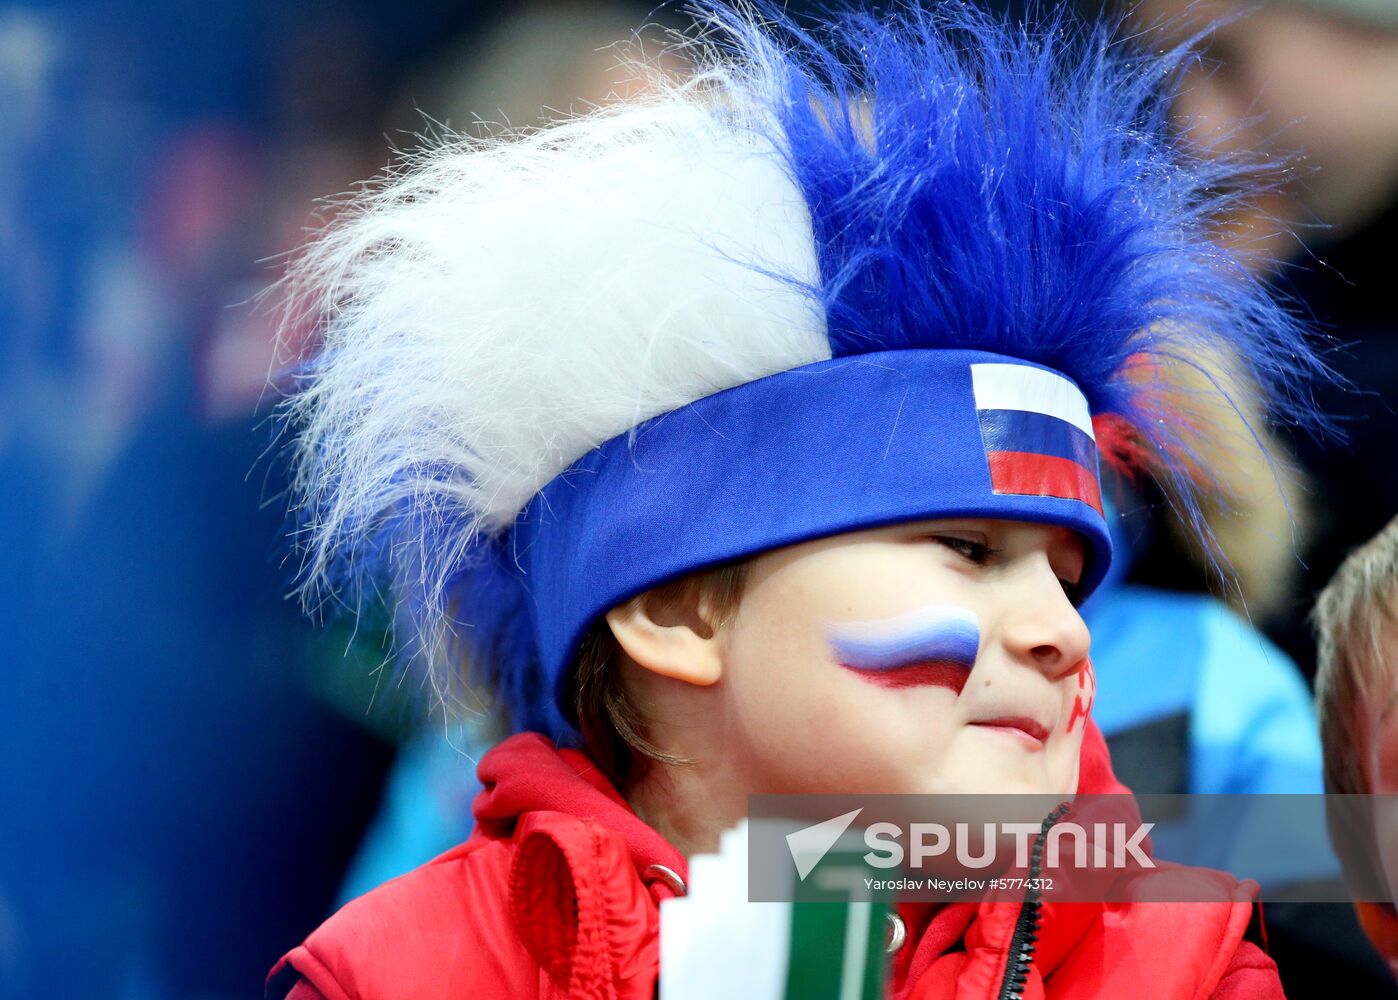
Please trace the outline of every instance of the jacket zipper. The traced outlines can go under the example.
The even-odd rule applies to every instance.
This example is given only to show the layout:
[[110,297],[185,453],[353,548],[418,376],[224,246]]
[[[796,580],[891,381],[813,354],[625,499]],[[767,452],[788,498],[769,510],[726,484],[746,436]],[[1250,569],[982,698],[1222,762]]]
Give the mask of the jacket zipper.
[[1069,805],[1064,802],[1043,820],[1039,836],[1033,845],[1025,895],[1012,937],[1004,976],[997,1000],[1022,1000],[1036,948],[1042,906],[1038,884],[1040,876],[1044,842],[1049,829],[1069,811]]

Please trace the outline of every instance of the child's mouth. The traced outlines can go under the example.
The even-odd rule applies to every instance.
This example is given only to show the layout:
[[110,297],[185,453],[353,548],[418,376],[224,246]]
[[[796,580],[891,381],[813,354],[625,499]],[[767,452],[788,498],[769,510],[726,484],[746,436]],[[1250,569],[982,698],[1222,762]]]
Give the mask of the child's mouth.
[[1043,747],[1049,735],[1049,730],[1036,720],[1026,717],[1005,717],[975,721],[968,724],[983,729],[1002,733],[1018,740],[1035,749]]

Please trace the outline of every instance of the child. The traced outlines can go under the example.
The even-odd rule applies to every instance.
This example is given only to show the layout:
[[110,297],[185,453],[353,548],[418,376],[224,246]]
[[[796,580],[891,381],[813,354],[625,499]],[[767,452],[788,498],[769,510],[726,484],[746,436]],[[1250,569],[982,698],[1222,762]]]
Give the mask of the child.
[[[1397,518],[1364,545],[1350,554],[1321,594],[1313,614],[1318,636],[1317,706],[1320,721],[1326,791],[1333,794],[1375,796],[1373,822],[1366,824],[1332,813],[1332,835],[1347,874],[1355,885],[1386,886],[1398,897],[1398,816],[1390,815],[1392,797],[1398,790],[1398,687],[1398,549]],[[1362,927],[1398,976],[1398,917],[1392,903],[1356,902]]]
[[[655,991],[657,902],[684,890],[687,855],[713,849],[756,792],[1102,792],[1120,790],[1089,714],[1093,692],[1086,629],[1074,606],[1105,576],[1112,553],[1097,474],[1098,452],[1124,467],[1158,458],[1161,474],[1181,478],[1189,462],[1189,418],[1155,375],[1176,358],[1227,355],[1274,396],[1281,419],[1306,417],[1283,382],[1320,368],[1294,324],[1203,231],[1242,175],[1186,159],[1167,141],[1157,85],[1170,66],[1061,29],[1020,34],[964,9],[940,15],[911,9],[888,23],[850,16],[817,41],[789,24],[718,13],[723,52],[696,51],[700,73],[550,130],[505,141],[456,140],[396,173],[310,248],[298,274],[307,310],[324,319],[322,352],[292,408],[304,505],[307,593],[359,595],[387,580],[401,615],[402,651],[451,706],[485,691],[514,735],[482,758],[475,833],[465,845],[349,904],[273,970],[272,994],[295,997],[648,997]],[[1150,996],[1278,996],[1273,964],[1243,937],[1252,906],[1241,889],[1220,904],[904,907],[906,943],[891,960],[893,996],[1121,996],[1147,982]]]

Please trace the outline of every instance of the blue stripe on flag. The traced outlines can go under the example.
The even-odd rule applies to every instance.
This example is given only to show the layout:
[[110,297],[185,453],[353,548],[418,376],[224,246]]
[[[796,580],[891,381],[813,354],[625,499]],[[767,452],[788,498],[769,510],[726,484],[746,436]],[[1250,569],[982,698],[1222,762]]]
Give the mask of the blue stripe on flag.
[[1021,410],[1006,410],[992,409],[978,411],[982,438],[987,452],[1003,451],[1048,455],[1073,461],[1095,474],[1097,469],[1096,443],[1079,428],[1064,420],[1045,414]]

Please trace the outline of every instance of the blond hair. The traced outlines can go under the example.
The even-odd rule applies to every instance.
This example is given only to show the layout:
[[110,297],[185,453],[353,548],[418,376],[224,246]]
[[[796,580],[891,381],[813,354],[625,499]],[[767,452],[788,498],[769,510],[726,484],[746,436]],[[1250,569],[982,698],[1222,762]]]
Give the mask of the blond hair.
[[1325,792],[1354,798],[1327,798],[1327,817],[1332,841],[1351,886],[1385,884],[1374,880],[1382,870],[1368,805],[1373,786],[1366,749],[1372,737],[1363,724],[1363,709],[1390,684],[1393,670],[1384,663],[1383,633],[1398,623],[1398,518],[1394,518],[1383,530],[1348,556],[1318,598],[1312,618],[1318,637],[1318,669],[1316,677],[1316,699],[1324,761]]
[[1394,518],[1382,531],[1349,555],[1320,595],[1312,617],[1319,641],[1316,698],[1324,750],[1326,787],[1331,793],[1366,793],[1372,791],[1354,728],[1361,708],[1392,672],[1383,663],[1382,641],[1384,629],[1398,624],[1398,518]]

